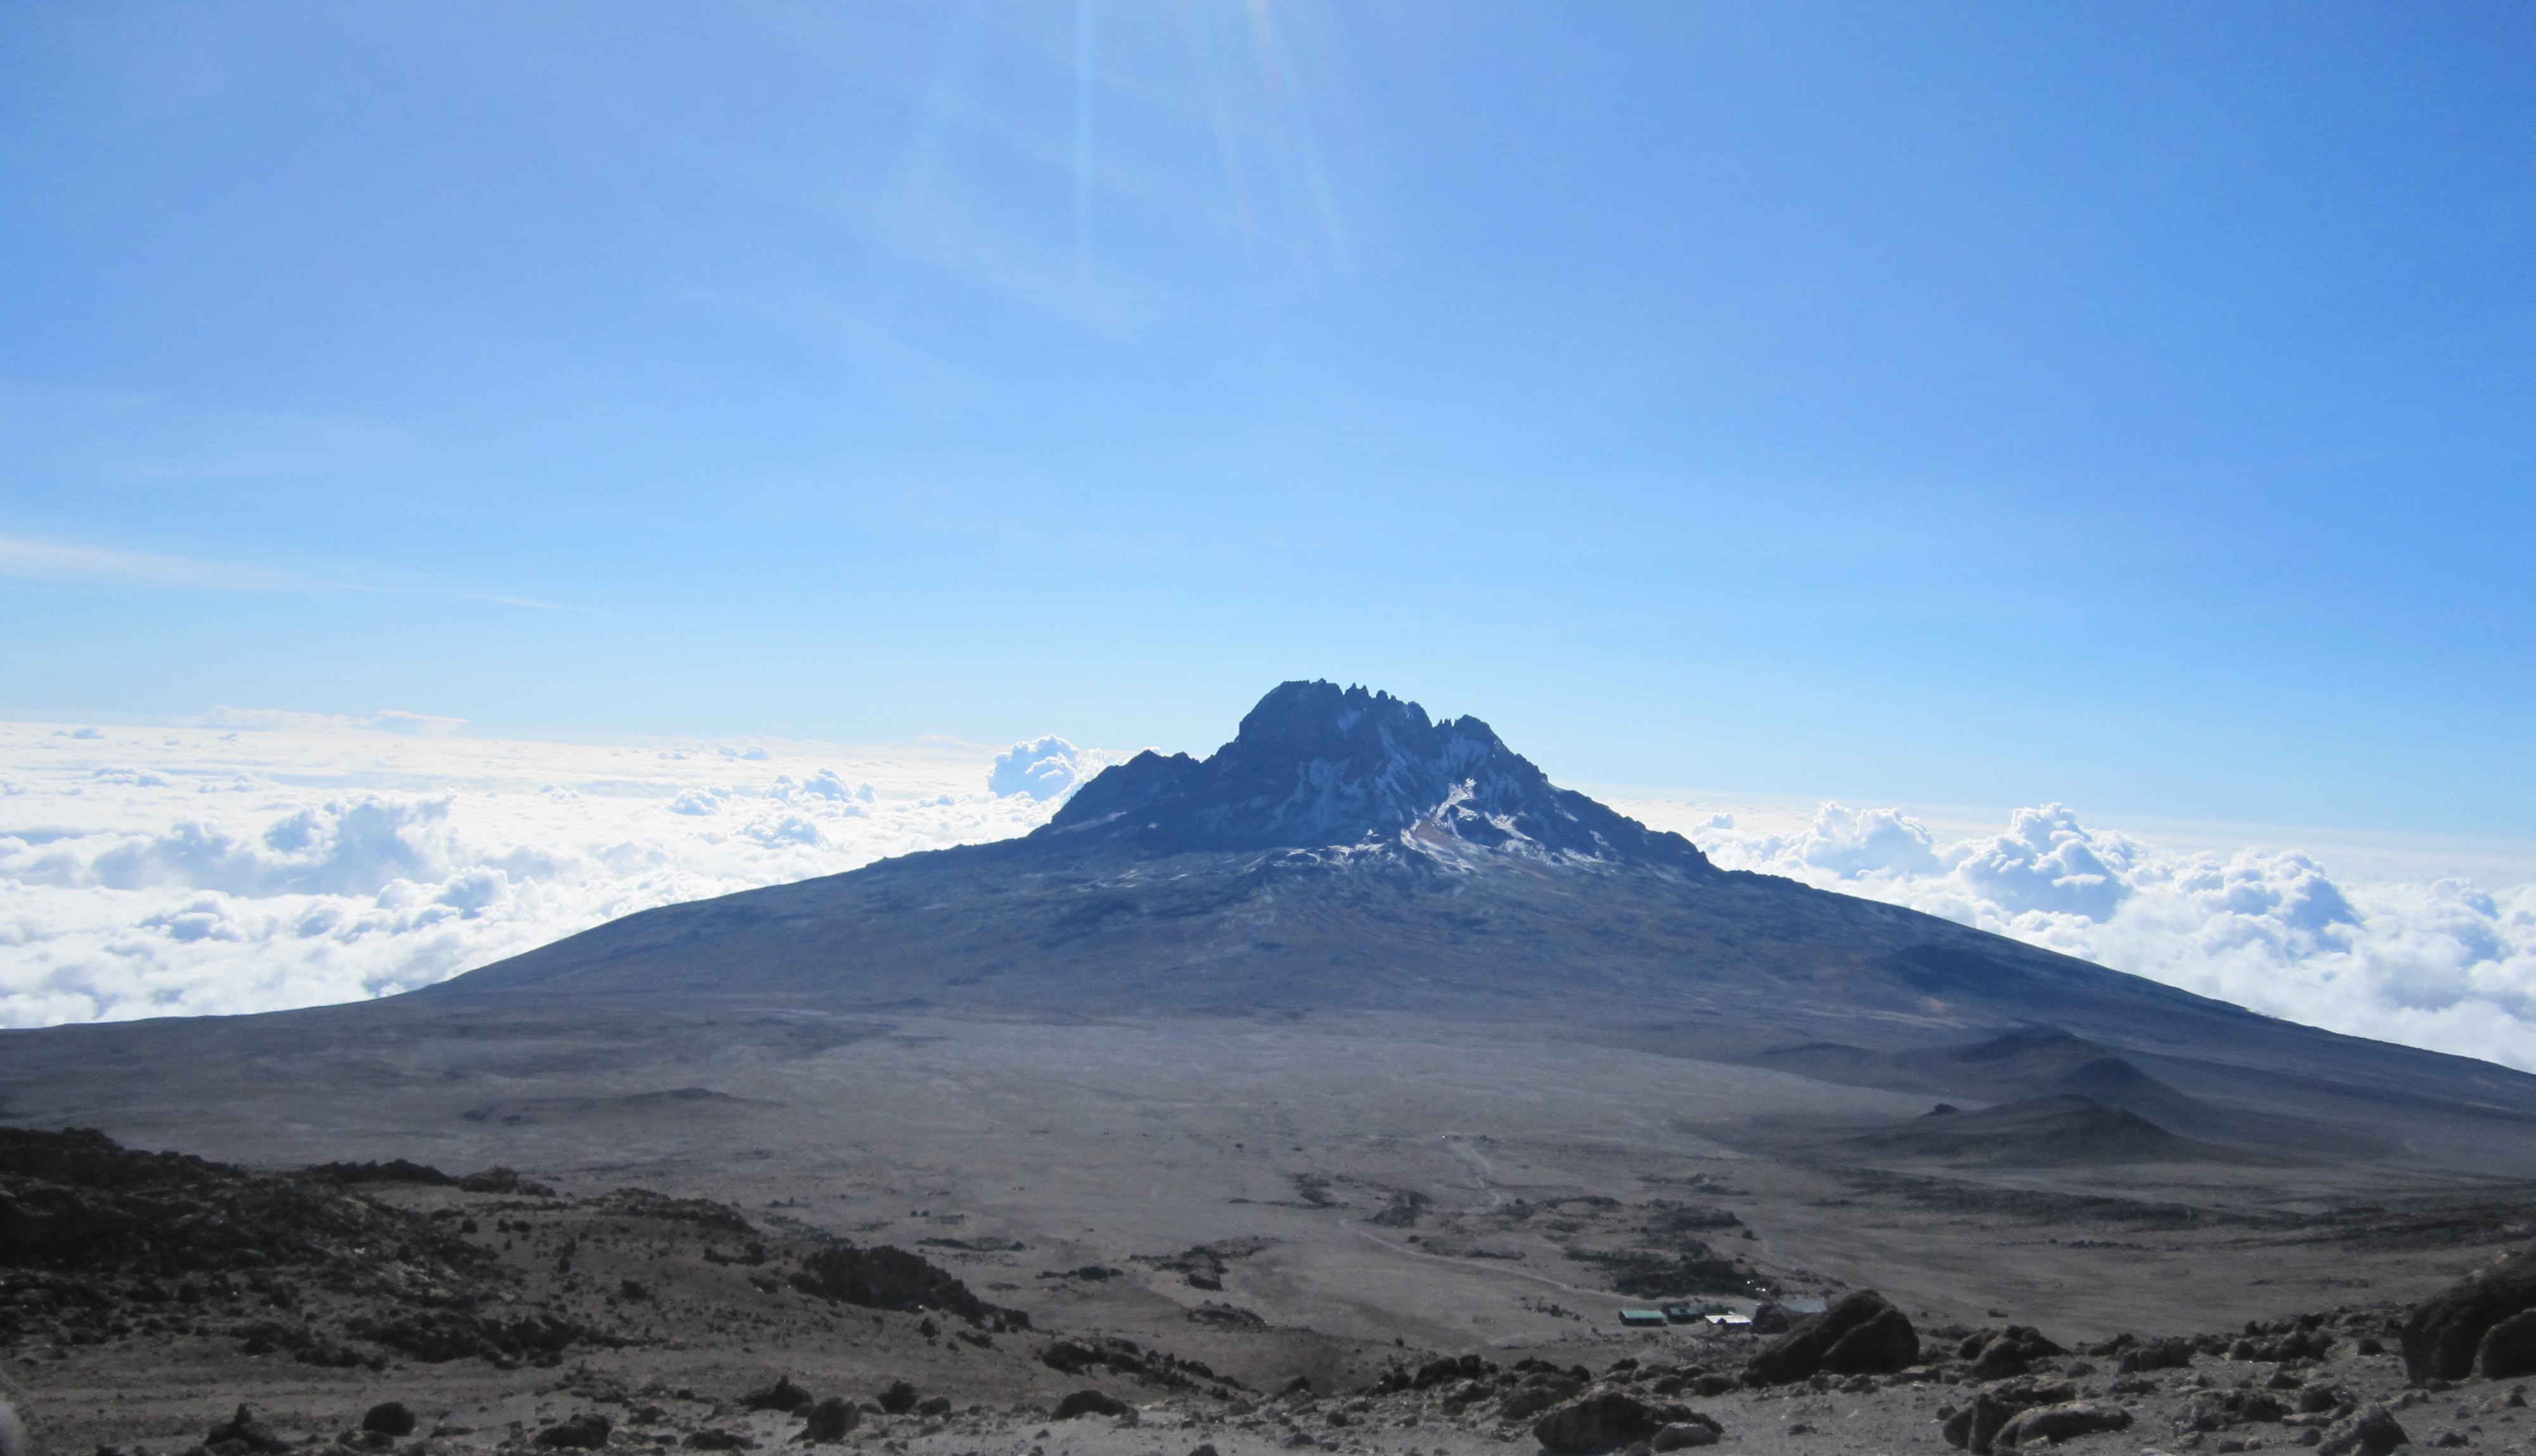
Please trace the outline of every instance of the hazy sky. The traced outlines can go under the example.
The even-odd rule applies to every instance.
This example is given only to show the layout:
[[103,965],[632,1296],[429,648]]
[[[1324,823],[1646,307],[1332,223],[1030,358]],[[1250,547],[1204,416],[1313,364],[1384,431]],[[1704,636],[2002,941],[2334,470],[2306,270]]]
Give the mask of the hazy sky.
[[1490,722],[1561,780],[2499,835],[2536,835],[2529,739],[2536,522],[2536,10],[2522,5],[1129,4],[124,6],[0,7],[0,717],[113,724],[240,709],[448,716],[507,736],[702,733],[868,741],[934,733],[1208,749],[1281,677],[1358,679]]

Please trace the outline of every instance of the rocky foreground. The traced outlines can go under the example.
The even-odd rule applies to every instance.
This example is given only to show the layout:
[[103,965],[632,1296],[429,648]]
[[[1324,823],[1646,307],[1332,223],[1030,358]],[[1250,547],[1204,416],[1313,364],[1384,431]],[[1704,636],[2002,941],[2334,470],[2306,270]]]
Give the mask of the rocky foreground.
[[409,1164],[330,1165],[281,1176],[120,1148],[96,1133],[0,1130],[0,1327],[30,1441],[52,1452],[130,1456],[272,1456],[328,1449],[398,1455],[850,1447],[933,1456],[1228,1456],[1286,1449],[1432,1456],[1511,1448],[1553,1452],[1797,1451],[2253,1450],[2291,1446],[2381,1456],[2399,1446],[2536,1449],[2519,1378],[2536,1374],[2536,1255],[2513,1254],[2417,1307],[2344,1306],[2220,1333],[2128,1335],[2065,1348],[2035,1326],[1923,1327],[1872,1292],[1854,1291],[1805,1319],[1765,1305],[1747,1329],[1681,1328],[1521,1351],[1413,1353],[1274,1328],[1238,1310],[1190,1319],[1203,1359],[1091,1329],[1046,1329],[910,1249],[862,1246],[771,1212],[625,1189],[568,1199],[502,1169],[460,1176]]

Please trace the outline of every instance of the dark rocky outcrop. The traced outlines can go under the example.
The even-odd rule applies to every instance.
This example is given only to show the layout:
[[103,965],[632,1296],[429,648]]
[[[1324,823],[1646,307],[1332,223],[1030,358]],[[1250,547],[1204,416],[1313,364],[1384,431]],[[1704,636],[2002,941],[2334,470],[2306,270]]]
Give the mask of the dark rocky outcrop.
[[365,1412],[360,1424],[362,1430],[402,1438],[412,1433],[417,1424],[416,1419],[409,1407],[400,1402],[390,1401],[374,1405]]
[[875,1402],[884,1414],[903,1415],[915,1409],[919,1399],[919,1392],[911,1382],[900,1380],[892,1383],[879,1393]]
[[2536,1306],[2536,1254],[2524,1250],[2512,1253],[2469,1276],[2416,1307],[2402,1330],[2401,1350],[2408,1376],[2416,1381],[2436,1378],[2456,1381],[2473,1373],[2486,1335],[2498,1325]]
[[2399,1446],[2409,1443],[2409,1434],[2384,1407],[2373,1404],[2326,1429],[2316,1449],[2320,1456],[2387,1456]]
[[832,1397],[816,1404],[807,1411],[804,1428],[795,1439],[802,1442],[824,1443],[842,1441],[859,1424],[860,1412],[856,1405],[841,1397]]
[[917,1255],[888,1244],[865,1249],[840,1240],[805,1257],[801,1270],[791,1277],[792,1287],[813,1296],[871,1308],[908,1311],[941,1310],[975,1325],[988,1326],[998,1331],[1029,1329],[1029,1318],[1023,1312],[986,1304],[951,1274]]
[[1715,1424],[1712,1421],[1680,1407],[1653,1407],[1633,1396],[1617,1390],[1604,1390],[1551,1409],[1534,1424],[1533,1432],[1540,1445],[1556,1456],[1574,1456],[1611,1450],[1651,1438],[1667,1426],[1676,1424]]
[[778,1380],[767,1386],[742,1396],[740,1404],[747,1409],[794,1414],[816,1404],[816,1398],[807,1390],[792,1381],[788,1375],[779,1375]]
[[1716,1444],[1723,1438],[1723,1428],[1715,1420],[1703,1414],[1694,1413],[1683,1419],[1664,1425],[1649,1440],[1650,1449],[1659,1453]]
[[233,1446],[236,1451],[256,1453],[260,1456],[278,1456],[291,1449],[291,1445],[255,1419],[249,1407],[242,1404],[235,1409],[230,1421],[210,1428],[203,1443],[208,1450]]
[[2031,1443],[2052,1443],[2089,1434],[2125,1429],[2132,1424],[2132,1414],[2119,1405],[2102,1402],[2072,1402],[2027,1409],[2003,1424],[1992,1438],[1993,1450],[2014,1450]]
[[2477,1344],[2475,1365],[2477,1372],[2490,1379],[2515,1378],[2536,1373],[2536,1309],[2529,1309],[2493,1324]]
[[1971,1403],[1957,1410],[1942,1423],[1940,1433],[1948,1443],[1971,1452],[1973,1456],[1991,1456],[1997,1438],[2024,1411],[2066,1404],[2074,1398],[2075,1390],[2066,1383],[2040,1385],[2029,1382],[2013,1382],[1976,1392]]
[[1060,1400],[1051,1419],[1061,1421],[1091,1415],[1117,1417],[1125,1415],[1130,1408],[1126,1403],[1098,1389],[1088,1388],[1068,1395]]
[[1967,1337],[1958,1350],[1958,1358],[1969,1361],[1973,1377],[1983,1380],[1997,1380],[2025,1374],[2037,1361],[2065,1355],[2065,1351],[2030,1326],[2012,1325],[1997,1335],[1976,1335]]
[[611,1424],[608,1419],[595,1413],[578,1413],[558,1424],[539,1431],[535,1438],[535,1444],[540,1448],[561,1449],[602,1450],[606,1446]]
[[1747,1377],[1759,1385],[1803,1379],[1821,1371],[1837,1374],[1885,1373],[1906,1368],[1919,1361],[1920,1342],[1916,1331],[1905,1314],[1874,1291],[1858,1291],[1841,1298],[1820,1314],[1810,1316],[1753,1356],[1747,1366]]
[[2178,1427],[2187,1431],[2210,1432],[2248,1424],[2277,1423],[2289,1414],[2288,1406],[2276,1395],[2260,1390],[2198,1390],[2188,1400],[2177,1419]]

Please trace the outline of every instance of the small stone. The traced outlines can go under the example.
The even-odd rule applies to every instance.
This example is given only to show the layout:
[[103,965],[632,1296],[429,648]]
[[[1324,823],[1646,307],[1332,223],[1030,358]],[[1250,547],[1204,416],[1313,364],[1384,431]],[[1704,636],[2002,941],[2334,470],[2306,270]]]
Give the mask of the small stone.
[[389,1401],[372,1406],[363,1416],[361,1425],[362,1430],[382,1433],[392,1437],[402,1437],[412,1434],[416,1427],[417,1422],[412,1411],[401,1402]]

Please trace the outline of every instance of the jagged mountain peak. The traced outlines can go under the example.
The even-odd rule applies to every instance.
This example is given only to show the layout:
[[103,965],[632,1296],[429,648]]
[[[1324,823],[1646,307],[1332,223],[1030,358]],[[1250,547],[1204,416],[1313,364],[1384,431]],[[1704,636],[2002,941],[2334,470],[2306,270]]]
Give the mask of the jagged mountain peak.
[[1714,872],[1696,849],[1679,835],[1656,833],[1578,792],[1558,789],[1475,716],[1434,722],[1421,705],[1381,692],[1319,681],[1289,681],[1270,691],[1242,720],[1236,738],[1205,759],[1148,751],[1086,784],[1036,837],[1118,840],[1148,854],[1287,848],[1388,848],[1444,858],[1477,851],[1559,860],[1643,864],[1702,875]]

